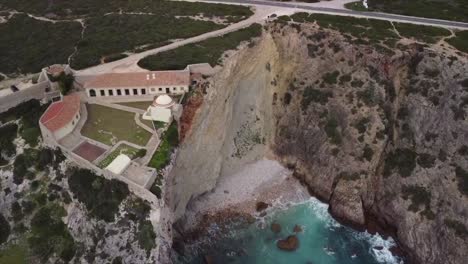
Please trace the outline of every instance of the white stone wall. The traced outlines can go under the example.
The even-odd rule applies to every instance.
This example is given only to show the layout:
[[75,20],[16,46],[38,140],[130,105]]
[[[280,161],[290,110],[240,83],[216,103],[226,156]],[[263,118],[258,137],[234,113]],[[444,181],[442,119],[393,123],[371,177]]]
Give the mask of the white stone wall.
[[33,85],[30,87],[0,97],[0,112],[4,112],[11,108],[16,106],[21,103],[28,101],[32,99],[42,100],[45,96],[45,90],[49,87],[49,83],[46,81]]
[[188,85],[184,85],[182,86],[166,86],[142,87],[136,88],[132,87],[116,88],[86,88],[86,93],[88,97],[94,97],[91,93],[95,90],[95,97],[106,97],[110,96],[117,97],[127,97],[132,96],[130,97],[136,96],[138,97],[151,95],[170,94],[181,94],[186,93],[190,90]]
[[61,139],[72,132],[78,123],[80,117],[80,113],[78,112],[75,116],[73,120],[72,120],[66,125],[60,129],[54,132],[54,136],[56,140],[60,140]]

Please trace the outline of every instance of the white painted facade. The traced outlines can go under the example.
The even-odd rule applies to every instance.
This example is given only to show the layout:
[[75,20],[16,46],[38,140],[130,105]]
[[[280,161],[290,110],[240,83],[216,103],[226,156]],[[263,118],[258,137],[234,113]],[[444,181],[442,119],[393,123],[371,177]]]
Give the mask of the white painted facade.
[[183,94],[189,91],[189,85],[175,86],[171,86],[166,86],[144,87],[127,87],[111,88],[113,87],[105,88],[96,88],[90,87],[85,89],[88,97],[101,97],[116,96],[116,97],[123,96],[121,97],[128,96],[148,96],[148,95],[152,96],[166,94]]

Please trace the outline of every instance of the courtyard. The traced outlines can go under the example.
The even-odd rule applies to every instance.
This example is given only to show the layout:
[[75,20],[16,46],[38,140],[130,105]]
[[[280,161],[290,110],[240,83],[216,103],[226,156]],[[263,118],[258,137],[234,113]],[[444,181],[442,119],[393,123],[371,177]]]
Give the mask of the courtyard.
[[125,111],[100,105],[96,104],[87,104],[86,106],[88,114],[88,118],[81,131],[82,135],[107,145],[111,146],[122,140],[141,146],[145,146],[151,137],[151,133],[150,133],[135,123],[135,113]]

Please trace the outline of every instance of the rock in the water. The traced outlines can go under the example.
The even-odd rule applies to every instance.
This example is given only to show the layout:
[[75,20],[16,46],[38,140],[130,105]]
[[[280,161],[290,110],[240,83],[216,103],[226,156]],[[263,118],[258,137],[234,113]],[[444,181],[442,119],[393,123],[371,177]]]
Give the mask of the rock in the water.
[[275,233],[280,233],[281,231],[281,225],[277,223],[272,223],[271,226],[271,231]]
[[295,225],[293,229],[293,232],[298,233],[302,232],[302,227],[299,225]]
[[299,242],[298,238],[294,235],[291,235],[284,239],[277,241],[277,247],[282,250],[287,251],[295,251],[299,246]]
[[269,204],[268,204],[264,202],[257,202],[256,207],[256,211],[259,212],[260,212],[266,209],[267,207],[268,209]]

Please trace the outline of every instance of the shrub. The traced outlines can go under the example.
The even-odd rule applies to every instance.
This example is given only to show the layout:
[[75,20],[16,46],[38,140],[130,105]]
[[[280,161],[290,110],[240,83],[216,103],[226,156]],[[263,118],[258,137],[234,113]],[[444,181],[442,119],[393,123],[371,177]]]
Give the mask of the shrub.
[[7,241],[10,234],[10,226],[8,222],[2,214],[0,214],[0,245]]
[[358,131],[361,134],[365,133],[367,129],[367,127],[370,121],[370,118],[368,117],[364,117],[360,119],[354,126]]
[[149,166],[157,169],[161,169],[168,165],[170,161],[170,157],[175,147],[177,147],[179,143],[179,136],[176,122],[173,122],[168,128],[166,132],[163,134],[160,145],[156,151],[153,155],[148,165]]
[[454,230],[456,235],[463,239],[466,239],[468,236],[468,230],[465,225],[461,222],[457,220],[453,219],[445,219],[444,222],[447,226],[453,230]]
[[365,160],[370,161],[371,161],[373,156],[374,152],[370,146],[366,144],[366,145],[363,150],[363,156],[362,156]]
[[416,165],[416,160],[417,154],[413,150],[406,148],[399,148],[389,153],[385,159],[384,173],[384,177],[389,177],[395,168],[398,172],[401,177],[409,177],[412,173]]
[[329,116],[325,125],[325,131],[332,144],[338,145],[342,143],[342,139],[340,131],[338,129],[339,125],[338,122],[335,117],[331,116]]
[[337,83],[337,79],[340,74],[340,72],[336,70],[335,71],[327,73],[322,77],[324,83],[329,84],[335,84]]
[[424,188],[424,187],[414,185],[410,185],[408,186],[403,186],[402,189],[402,195],[405,200],[410,199],[411,199],[411,205],[407,208],[411,211],[415,212],[419,211],[421,205],[424,205],[427,210],[430,206],[431,198],[431,193]]
[[303,97],[301,101],[302,110],[306,110],[311,102],[315,102],[324,105],[328,102],[329,98],[333,97],[333,93],[330,91],[324,91],[316,89],[313,88],[309,86],[308,88],[307,86],[303,93]]
[[79,201],[85,205],[90,215],[108,222],[112,222],[118,210],[120,204],[129,194],[128,186],[126,184],[114,179],[108,180],[98,176],[91,171],[83,169],[77,169],[79,170],[74,170],[68,178],[68,182],[70,189]]
[[16,201],[12,203],[11,209],[11,213],[12,217],[15,222],[18,222],[22,220],[24,216],[21,205]]
[[137,240],[141,248],[142,248],[147,251],[148,256],[150,252],[156,245],[155,238],[156,240],[156,235],[153,229],[153,227],[150,221],[146,220],[139,222],[139,226],[137,236]]
[[26,174],[28,170],[28,165],[24,154],[21,154],[17,156],[13,164],[14,165],[13,172],[13,182],[18,185],[22,183]]
[[28,243],[32,253],[40,258],[44,262],[53,254],[57,254],[60,258],[66,262],[70,261],[73,257],[75,253],[75,243],[66,226],[60,218],[66,215],[66,211],[57,204],[50,204],[41,208],[36,212],[31,220],[31,233],[28,239]]
[[184,69],[189,64],[204,62],[208,63],[212,66],[219,64],[221,57],[225,51],[235,49],[241,42],[249,40],[260,35],[262,31],[262,26],[258,24],[254,24],[246,28],[218,37],[208,39],[200,42],[182,46],[178,48],[168,51],[149,56],[139,61],[138,65],[143,68],[150,70],[177,70]]
[[147,150],[145,149],[139,149],[136,154],[135,157],[136,158],[140,158],[145,156],[147,152]]
[[16,138],[17,134],[18,126],[15,124],[9,124],[1,126],[0,127],[0,154],[2,153],[8,156],[14,155],[16,152],[16,147],[13,143],[13,140]]
[[421,167],[425,168],[429,168],[433,167],[436,159],[437,158],[431,155],[426,153],[421,153],[423,154],[419,154],[417,158],[417,162]]
[[456,176],[458,181],[458,188],[461,193],[467,196],[468,196],[468,172],[459,166],[456,166],[455,171]]

